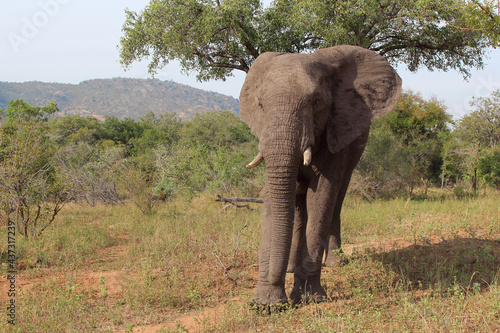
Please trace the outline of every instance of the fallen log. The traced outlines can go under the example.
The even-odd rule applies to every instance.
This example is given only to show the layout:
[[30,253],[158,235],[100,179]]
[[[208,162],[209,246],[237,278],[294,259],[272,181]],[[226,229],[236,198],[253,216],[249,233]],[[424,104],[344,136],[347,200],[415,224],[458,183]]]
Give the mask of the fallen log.
[[229,203],[230,204],[238,208],[247,208],[251,209],[248,204],[238,204],[238,202],[245,202],[260,203],[264,203],[263,199],[251,198],[238,198],[240,197],[228,198],[222,197],[221,195],[217,195],[217,199],[215,199],[216,201]]
[[225,198],[220,195],[217,195],[218,199],[217,197],[216,201],[227,202],[248,202],[259,203],[263,203],[264,201],[263,199],[253,198],[241,198],[237,197],[231,198]]

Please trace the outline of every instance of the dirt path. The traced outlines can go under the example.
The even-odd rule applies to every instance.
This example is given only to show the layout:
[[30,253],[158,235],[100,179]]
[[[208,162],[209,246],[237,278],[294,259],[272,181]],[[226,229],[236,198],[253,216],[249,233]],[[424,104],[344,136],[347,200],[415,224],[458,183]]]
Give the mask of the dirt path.
[[[94,270],[85,266],[90,266],[98,261],[103,260],[87,260],[83,268],[72,271],[61,272],[50,268],[38,268],[32,271],[28,275],[23,268],[18,271],[16,275],[16,288],[18,292],[22,291],[20,298],[24,294],[30,292],[39,285],[50,283],[55,286],[63,288],[75,287],[77,291],[83,291],[87,293],[98,294],[109,296],[114,296],[120,294],[122,290],[122,284],[123,278],[127,273],[124,269],[112,270]],[[106,261],[112,261],[122,255],[126,251],[127,247],[123,245],[106,248],[106,251],[101,251],[96,258],[105,258]],[[0,291],[8,290],[9,282],[6,275],[2,275],[0,281]],[[9,299],[7,293],[0,292],[0,301],[4,301]]]

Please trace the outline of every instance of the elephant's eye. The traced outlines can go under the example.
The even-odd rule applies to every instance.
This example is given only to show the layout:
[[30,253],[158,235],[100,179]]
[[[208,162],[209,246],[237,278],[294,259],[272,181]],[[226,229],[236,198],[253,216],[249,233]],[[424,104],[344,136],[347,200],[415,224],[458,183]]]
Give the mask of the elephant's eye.
[[321,98],[316,98],[315,100],[314,98],[313,105],[316,105],[314,106],[321,104],[322,101]]

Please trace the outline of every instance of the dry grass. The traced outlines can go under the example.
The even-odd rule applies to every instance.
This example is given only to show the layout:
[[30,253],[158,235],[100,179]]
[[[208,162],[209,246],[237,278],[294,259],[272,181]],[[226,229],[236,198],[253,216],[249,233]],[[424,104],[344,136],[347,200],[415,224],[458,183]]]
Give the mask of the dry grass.
[[[270,316],[261,316],[248,309],[247,304],[255,288],[257,277],[257,260],[260,232],[260,213],[244,209],[225,209],[211,197],[201,196],[190,201],[177,200],[163,204],[155,215],[145,216],[132,205],[88,207],[72,206],[62,211],[51,229],[46,231],[41,238],[27,243],[18,238],[17,247],[21,259],[29,259],[33,264],[18,273],[17,325],[13,327],[0,320],[0,330],[24,332],[123,331],[151,332],[162,331],[246,332],[427,331],[495,332],[500,329],[500,193],[494,193],[460,201],[435,192],[426,199],[411,200],[399,199],[369,202],[348,198],[343,213],[343,230],[345,249],[351,260],[349,264],[338,268],[325,268],[323,278],[330,300],[322,304],[314,304]],[[0,301],[7,302],[6,292],[1,292]],[[3,279],[0,285],[3,291],[7,285]]]

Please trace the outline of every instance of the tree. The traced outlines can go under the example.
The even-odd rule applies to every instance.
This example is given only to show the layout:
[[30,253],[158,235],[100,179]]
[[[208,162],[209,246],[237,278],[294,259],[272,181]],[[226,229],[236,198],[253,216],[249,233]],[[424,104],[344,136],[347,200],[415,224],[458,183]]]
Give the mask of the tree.
[[71,115],[73,116],[60,117],[51,122],[50,127],[50,137],[59,145],[64,145],[71,142],[86,142],[91,144],[98,140],[100,135],[99,134],[100,126],[96,118],[92,117],[84,117],[77,115]]
[[32,106],[28,103],[20,99],[9,101],[8,107],[5,111],[6,122],[6,126],[11,126],[15,121],[26,120],[31,119],[37,121],[47,121],[50,116],[55,113],[59,111],[56,103],[52,102],[47,105],[43,107],[36,106]]
[[[324,47],[343,44],[357,45],[371,49],[387,57],[394,64],[405,63],[412,72],[424,66],[431,70],[458,70],[467,77],[471,68],[482,68],[483,58],[490,41],[487,28],[475,25],[469,15],[470,1],[442,0],[396,0],[390,1],[368,0],[277,0],[265,9],[259,0],[151,0],[150,4],[140,13],[127,10],[123,30],[124,34],[120,41],[120,63],[127,69],[134,61],[150,58],[149,71],[154,74],[171,60],[179,60],[185,72],[196,71],[198,80],[223,79],[232,75],[233,70],[248,71],[256,56],[267,51],[290,52],[307,52]],[[496,23],[498,15],[490,12]]]
[[116,144],[127,145],[131,139],[139,137],[142,135],[144,129],[141,124],[132,119],[128,118],[121,120],[111,116],[107,116],[105,120],[100,127],[100,138],[106,140],[113,140]]
[[444,164],[443,170],[446,175],[454,177],[458,179],[465,178],[471,182],[473,190],[476,192],[478,177],[486,184],[490,184],[496,187],[500,180],[498,178],[498,154],[500,139],[500,89],[492,93],[490,97],[484,97],[476,98],[471,101],[471,106],[475,107],[475,110],[458,121],[455,129],[445,152],[444,158],[450,162]]
[[485,183],[490,185],[500,191],[500,150],[498,146],[490,151],[479,161],[478,166],[478,173],[480,177],[484,179]]
[[6,111],[7,119],[7,125],[0,128],[0,214],[4,213],[5,221],[13,222],[16,226],[18,231],[27,238],[36,236],[43,232],[54,220],[56,216],[70,198],[53,162],[54,148],[47,136],[48,128],[46,120],[48,115],[58,108],[52,103],[43,108],[31,106],[20,99],[9,103],[9,107]]
[[410,90],[403,92],[396,105],[393,112],[385,117],[393,133],[403,140],[407,146],[412,142],[422,139],[428,140],[431,139],[437,139],[440,133],[444,131],[449,131],[449,125],[452,121],[451,115],[446,112],[446,107],[443,102],[438,100],[434,96],[427,100],[423,99],[421,95]]
[[395,107],[394,112],[388,115],[385,120],[388,124],[391,130],[404,145],[408,153],[408,160],[411,165],[410,172],[406,177],[411,193],[416,183],[422,180],[426,194],[429,181],[437,182],[441,174],[443,141],[443,137],[447,135],[450,131],[449,125],[452,123],[452,116],[446,112],[446,105],[432,96],[429,100],[424,100],[421,95],[409,91],[403,93]]
[[148,112],[145,117],[142,118],[139,124],[142,126],[143,130],[140,136],[129,139],[129,143],[133,147],[130,152],[136,156],[149,152],[159,145],[171,145],[179,140],[179,132],[182,127],[181,120],[172,113],[164,113],[157,116],[152,112]]
[[471,101],[470,105],[476,109],[473,112],[463,117],[458,123],[456,130],[457,134],[462,140],[470,143],[480,148],[494,148],[500,144],[500,89],[491,93],[491,97],[483,97],[475,98]]
[[429,182],[438,182],[441,173],[443,141],[450,131],[451,115],[446,112],[446,108],[442,102],[433,97],[428,100],[423,99],[421,95],[411,91],[407,91],[402,94],[395,107],[394,111],[380,120],[373,126],[367,146],[358,168],[364,176],[370,176],[381,186],[388,185],[393,189],[400,189],[402,184],[407,185],[411,195],[417,183],[422,182],[426,194]]
[[212,111],[198,114],[190,121],[185,123],[180,131],[180,145],[187,145],[200,144],[208,148],[229,147],[234,146],[235,144],[253,141],[254,138],[250,131],[249,127],[236,116],[229,111]]

